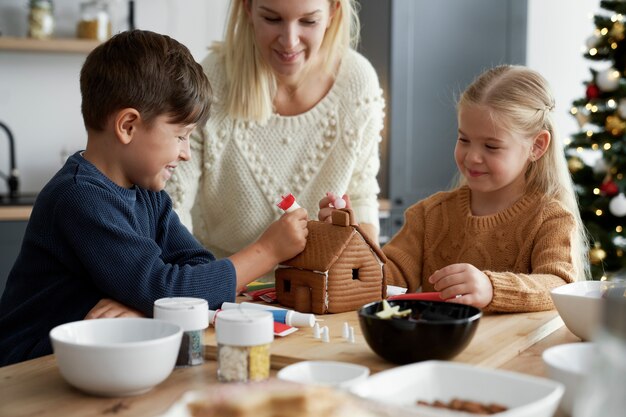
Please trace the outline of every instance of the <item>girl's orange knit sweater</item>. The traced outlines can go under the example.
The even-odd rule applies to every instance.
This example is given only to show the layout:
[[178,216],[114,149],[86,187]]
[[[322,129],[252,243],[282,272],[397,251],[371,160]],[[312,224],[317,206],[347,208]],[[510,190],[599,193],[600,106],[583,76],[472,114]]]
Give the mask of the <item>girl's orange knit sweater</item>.
[[422,291],[434,291],[433,286],[427,280],[429,276],[439,269],[454,263],[469,263],[481,270],[489,277],[493,286],[493,300],[483,311],[505,312],[541,311],[554,308],[549,292],[553,288],[576,280],[576,275],[572,260],[572,241],[576,227],[573,215],[557,201],[544,198],[538,194],[527,194],[510,207],[496,214],[487,216],[473,216],[470,209],[470,190],[466,186],[453,191],[438,193],[408,208],[405,213],[405,224],[396,236],[382,248],[388,259],[388,283],[408,288],[409,293],[422,287]]

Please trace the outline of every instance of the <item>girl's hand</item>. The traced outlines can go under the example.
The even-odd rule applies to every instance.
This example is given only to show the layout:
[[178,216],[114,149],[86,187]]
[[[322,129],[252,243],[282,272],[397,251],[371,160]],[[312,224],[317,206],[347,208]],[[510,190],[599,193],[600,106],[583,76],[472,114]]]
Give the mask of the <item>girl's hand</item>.
[[441,292],[441,298],[455,303],[470,305],[480,308],[487,306],[491,301],[493,297],[493,288],[490,280],[486,275],[471,264],[463,263],[449,265],[437,271],[428,278],[429,282],[434,285],[435,290]]
[[[331,214],[335,207],[334,202],[340,197],[333,193],[327,192],[325,197],[319,201],[319,207],[318,220],[326,222],[331,222]],[[341,197],[345,203],[345,207],[338,207],[341,208],[351,208],[351,204],[349,196],[345,194]]]
[[105,299],[100,300],[88,313],[85,317],[85,320],[93,319],[106,318],[135,317],[139,317],[141,318],[146,317],[138,311],[128,307],[111,299]]

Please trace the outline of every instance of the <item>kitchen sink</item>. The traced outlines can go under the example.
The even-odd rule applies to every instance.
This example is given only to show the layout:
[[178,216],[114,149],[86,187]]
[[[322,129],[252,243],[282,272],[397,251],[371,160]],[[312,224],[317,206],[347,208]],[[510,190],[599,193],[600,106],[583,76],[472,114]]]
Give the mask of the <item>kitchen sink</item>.
[[20,194],[14,197],[10,197],[7,195],[0,195],[0,206],[32,206],[36,200],[37,194]]

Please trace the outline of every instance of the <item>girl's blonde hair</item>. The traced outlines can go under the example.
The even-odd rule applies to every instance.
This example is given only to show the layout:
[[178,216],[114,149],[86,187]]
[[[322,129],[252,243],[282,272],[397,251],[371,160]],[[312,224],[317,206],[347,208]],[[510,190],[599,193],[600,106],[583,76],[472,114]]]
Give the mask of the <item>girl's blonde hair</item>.
[[[492,112],[492,118],[506,129],[527,136],[530,140],[543,130],[547,130],[551,136],[549,146],[543,157],[529,163],[526,173],[526,185],[527,191],[543,193],[546,197],[560,201],[574,216],[577,228],[573,243],[573,261],[578,279],[586,279],[589,275],[588,250],[588,238],[580,214],[574,186],[568,168],[563,146],[558,139],[552,115],[555,105],[553,96],[549,85],[545,78],[535,71],[523,66],[503,65],[488,70],[479,76],[462,94],[457,105],[457,110],[465,105],[477,104],[488,107]],[[466,182],[459,178],[459,186]]]
[[[264,123],[273,113],[273,101],[276,91],[276,79],[270,67],[264,61],[256,45],[253,27],[246,9],[246,2],[251,3],[255,0],[231,0],[228,23],[226,29],[225,41],[214,44],[211,49],[221,54],[224,61],[227,86],[226,107],[228,114],[234,118]],[[331,11],[336,8],[335,14],[325,34],[320,51],[324,57],[323,62],[324,70],[332,75],[338,61],[349,47],[355,48],[359,41],[360,25],[356,7],[356,0],[328,0]]]

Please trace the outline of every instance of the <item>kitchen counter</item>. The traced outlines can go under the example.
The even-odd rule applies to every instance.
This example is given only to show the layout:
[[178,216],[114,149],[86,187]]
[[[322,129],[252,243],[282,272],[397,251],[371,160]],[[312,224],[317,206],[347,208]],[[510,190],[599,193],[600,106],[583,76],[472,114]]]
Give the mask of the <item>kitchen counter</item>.
[[15,198],[10,199],[5,195],[0,196],[0,221],[26,221],[29,219],[32,209],[32,207],[36,199],[36,194],[22,194]]
[[32,211],[32,206],[14,206],[10,205],[4,206],[0,205],[0,221],[27,221],[29,218]]

